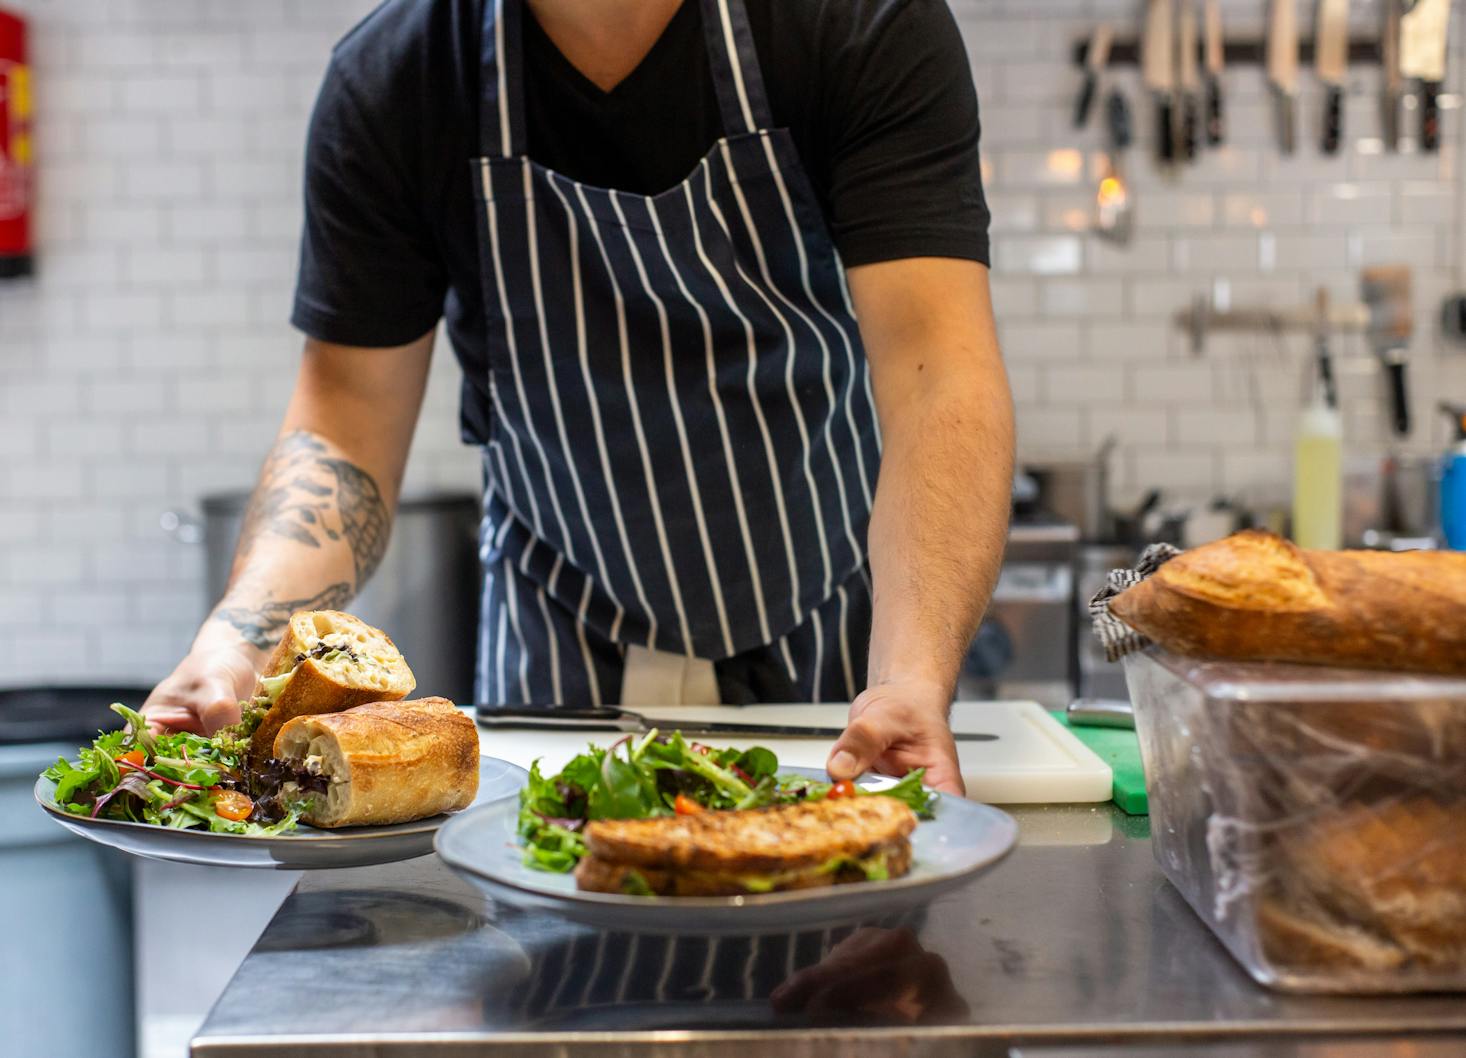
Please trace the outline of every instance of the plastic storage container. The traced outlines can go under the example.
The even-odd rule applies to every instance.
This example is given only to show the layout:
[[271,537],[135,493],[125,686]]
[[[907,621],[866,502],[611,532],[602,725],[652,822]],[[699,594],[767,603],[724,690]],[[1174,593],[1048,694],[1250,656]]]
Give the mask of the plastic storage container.
[[1155,853],[1164,873],[1257,982],[1289,992],[1359,992],[1466,991],[1466,680],[1348,671],[1293,665],[1198,661],[1153,649],[1124,658],[1147,778]]

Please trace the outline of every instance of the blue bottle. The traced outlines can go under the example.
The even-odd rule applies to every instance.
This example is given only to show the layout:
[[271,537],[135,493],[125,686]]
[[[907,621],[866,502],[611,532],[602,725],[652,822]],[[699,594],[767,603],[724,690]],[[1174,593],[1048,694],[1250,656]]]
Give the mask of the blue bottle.
[[1439,408],[1453,419],[1456,441],[1443,458],[1440,492],[1440,507],[1441,527],[1448,549],[1466,551],[1466,405],[1442,403]]

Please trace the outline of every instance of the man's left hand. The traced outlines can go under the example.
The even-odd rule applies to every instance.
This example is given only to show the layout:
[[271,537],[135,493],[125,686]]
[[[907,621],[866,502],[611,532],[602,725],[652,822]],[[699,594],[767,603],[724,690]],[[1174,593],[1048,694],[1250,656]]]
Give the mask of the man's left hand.
[[869,769],[899,777],[916,768],[925,768],[924,785],[960,796],[966,795],[949,722],[950,688],[936,684],[912,680],[873,685],[857,697],[851,706],[847,728],[836,742],[826,767],[834,779],[853,779]]

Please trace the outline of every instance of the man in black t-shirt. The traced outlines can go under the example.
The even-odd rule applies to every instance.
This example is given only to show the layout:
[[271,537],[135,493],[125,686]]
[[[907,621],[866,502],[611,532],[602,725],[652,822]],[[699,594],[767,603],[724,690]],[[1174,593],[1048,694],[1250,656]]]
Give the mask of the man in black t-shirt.
[[463,369],[461,432],[485,453],[484,608],[479,637],[478,700],[511,703],[854,701],[828,765],[836,777],[925,766],[934,786],[962,789],[946,715],[959,664],[995,580],[1005,535],[1012,456],[1011,408],[989,304],[987,221],[979,171],[977,103],[959,34],[942,0],[388,0],[337,45],[312,119],[306,171],[306,217],[293,321],[308,337],[295,393],[253,499],[227,591],[178,669],[153,692],[145,711],[159,725],[211,730],[229,721],[291,610],[345,606],[381,560],[440,317]]

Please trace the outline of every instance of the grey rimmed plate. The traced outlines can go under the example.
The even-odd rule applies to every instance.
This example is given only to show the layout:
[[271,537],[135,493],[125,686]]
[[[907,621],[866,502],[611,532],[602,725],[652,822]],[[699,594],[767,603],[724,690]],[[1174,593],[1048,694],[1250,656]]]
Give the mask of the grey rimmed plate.
[[[434,846],[446,865],[493,897],[516,906],[558,914],[598,928],[662,934],[746,934],[842,924],[886,916],[914,909],[969,881],[1008,852],[1017,840],[1017,825],[1011,817],[995,808],[947,795],[938,799],[933,819],[921,822],[912,834],[913,864],[909,874],[892,880],[734,897],[643,897],[580,891],[572,875],[548,873],[525,867],[516,832],[518,799],[475,807],[450,820],[435,836]],[[828,781],[822,770],[791,767],[780,769],[780,774],[797,774]],[[895,780],[869,776],[859,784],[875,790]]]
[[[403,824],[324,830],[301,825],[294,830],[270,837],[252,837],[72,815],[54,804],[55,783],[41,776],[35,787],[35,800],[63,827],[82,837],[144,858],[205,865],[288,870],[329,869],[372,865],[414,858],[432,852],[435,833],[454,815],[444,814]],[[505,802],[517,809],[517,794],[528,776],[524,769],[497,758],[481,757],[479,792],[470,812]]]

